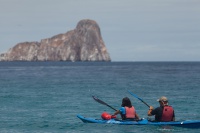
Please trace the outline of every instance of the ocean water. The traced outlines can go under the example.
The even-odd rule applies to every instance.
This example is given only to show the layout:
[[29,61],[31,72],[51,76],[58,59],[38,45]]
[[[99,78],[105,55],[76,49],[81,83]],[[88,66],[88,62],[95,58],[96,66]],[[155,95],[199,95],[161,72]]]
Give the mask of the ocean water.
[[97,97],[115,108],[120,108],[122,98],[126,96],[130,98],[138,114],[142,118],[146,118],[153,119],[153,117],[147,117],[148,107],[141,102],[130,95],[126,90],[129,90],[136,94],[151,106],[158,107],[157,99],[163,95],[168,97],[170,105],[174,106],[175,112],[176,120],[200,120],[200,116],[199,112],[200,106],[200,62],[0,62],[0,133],[41,133],[83,133],[87,132],[96,133],[108,132],[113,133],[144,133],[148,132],[157,133],[186,132],[192,133],[199,132],[200,129],[192,129],[173,127],[166,128],[155,126],[118,125],[82,123],[75,115],[80,114],[86,117],[100,118],[102,112],[114,113],[114,111],[108,107],[98,103],[92,99],[93,95]]

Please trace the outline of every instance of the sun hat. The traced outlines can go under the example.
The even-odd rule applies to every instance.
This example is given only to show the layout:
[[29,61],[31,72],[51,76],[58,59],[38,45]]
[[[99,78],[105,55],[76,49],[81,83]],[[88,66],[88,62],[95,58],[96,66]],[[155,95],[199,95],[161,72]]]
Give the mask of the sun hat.
[[158,99],[156,100],[160,102],[161,101],[168,102],[168,101],[167,97],[163,96]]

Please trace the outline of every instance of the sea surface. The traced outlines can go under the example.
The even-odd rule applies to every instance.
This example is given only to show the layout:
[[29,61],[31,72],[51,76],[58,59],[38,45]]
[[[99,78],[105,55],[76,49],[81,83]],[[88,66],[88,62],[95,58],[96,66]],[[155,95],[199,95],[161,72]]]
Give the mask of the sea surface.
[[0,62],[0,133],[105,133],[162,133],[180,132],[193,133],[200,132],[200,129],[191,129],[176,127],[143,126],[129,125],[94,124],[81,122],[75,115],[79,114],[86,117],[101,118],[101,114],[105,111],[112,114],[115,111],[104,105],[97,103],[91,96],[95,96],[117,109],[120,108],[122,98],[126,96],[130,98],[140,118],[154,119],[154,117],[147,117],[148,107],[126,91],[129,90],[136,94],[147,103],[155,107],[159,105],[156,100],[163,95],[168,97],[170,105],[174,106],[175,112],[176,120],[200,120],[200,62]]

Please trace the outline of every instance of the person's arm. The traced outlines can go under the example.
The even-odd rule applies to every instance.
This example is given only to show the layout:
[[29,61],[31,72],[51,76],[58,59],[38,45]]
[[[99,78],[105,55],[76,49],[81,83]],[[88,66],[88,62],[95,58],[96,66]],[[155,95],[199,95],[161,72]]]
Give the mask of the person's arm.
[[124,114],[123,116],[125,109],[126,108],[122,107],[114,113],[114,117],[115,116],[118,114],[120,114],[122,119],[124,119]]
[[173,110],[173,116],[172,120],[175,121],[175,114]]
[[120,110],[118,110],[112,115],[116,115],[121,113]]
[[152,107],[154,106],[150,106],[149,110],[148,111],[148,116],[152,116],[151,112],[152,112],[154,108]]
[[137,113],[136,112],[135,117],[138,121],[139,119],[139,117]]

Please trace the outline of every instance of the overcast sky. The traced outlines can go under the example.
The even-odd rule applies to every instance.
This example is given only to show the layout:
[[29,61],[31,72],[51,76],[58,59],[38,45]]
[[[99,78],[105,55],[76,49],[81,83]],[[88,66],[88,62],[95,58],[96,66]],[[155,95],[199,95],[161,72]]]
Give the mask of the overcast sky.
[[61,33],[64,33],[75,28],[78,22],[83,19],[90,19],[94,20],[100,25],[101,33],[107,49],[111,57],[112,61],[200,61],[200,0],[0,0],[0,53],[6,52],[10,48],[18,43],[28,41],[40,41],[41,39],[48,38]]

